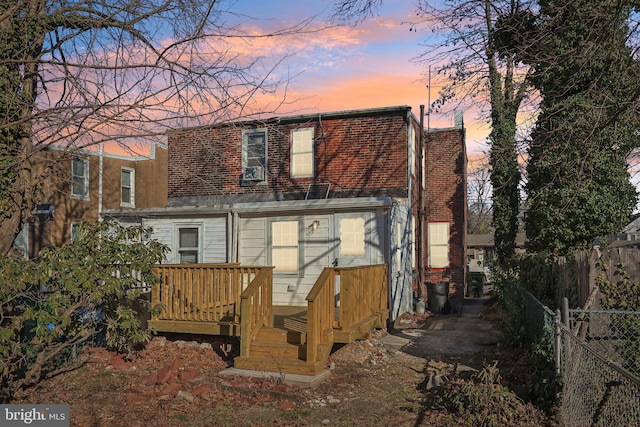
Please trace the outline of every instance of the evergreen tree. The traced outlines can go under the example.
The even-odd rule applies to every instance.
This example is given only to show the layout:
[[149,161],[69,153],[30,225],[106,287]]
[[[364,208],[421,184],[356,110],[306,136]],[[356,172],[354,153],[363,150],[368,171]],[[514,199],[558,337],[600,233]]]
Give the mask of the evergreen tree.
[[529,153],[527,192],[529,209],[525,223],[530,250],[549,250],[564,254],[572,248],[589,246],[595,238],[619,231],[636,205],[636,193],[629,176],[627,158],[632,148],[638,146],[638,124],[633,113],[633,105],[640,82],[640,73],[627,42],[629,31],[628,20],[632,10],[629,2],[614,0],[595,1],[589,0],[546,0],[540,2],[539,40],[534,53],[536,73],[533,81],[543,97],[539,117],[532,133]]

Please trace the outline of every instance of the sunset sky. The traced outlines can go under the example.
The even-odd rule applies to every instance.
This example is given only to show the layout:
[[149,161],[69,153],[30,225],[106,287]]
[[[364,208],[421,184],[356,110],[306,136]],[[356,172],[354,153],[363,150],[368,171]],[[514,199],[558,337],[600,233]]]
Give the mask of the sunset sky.
[[[263,39],[252,42],[252,49],[277,56],[288,52],[291,56],[284,64],[288,73],[294,77],[287,90],[289,101],[298,100],[280,109],[280,114],[298,114],[402,105],[410,105],[415,116],[419,116],[419,105],[428,105],[429,93],[427,82],[428,66],[412,61],[425,50],[421,45],[429,34],[427,30],[411,32],[408,21],[415,17],[415,2],[411,0],[387,1],[377,15],[357,26],[329,28],[315,33],[303,34],[283,40]],[[331,12],[332,0],[303,1],[281,0],[268,2],[255,0],[238,0],[233,10],[244,11],[253,19],[245,19],[243,25],[256,27],[255,31],[266,31],[299,22],[311,16],[318,17],[310,26],[315,29]],[[486,148],[485,142],[489,125],[481,122],[474,112],[464,111],[464,119],[467,130],[467,141],[470,157]],[[432,128],[452,126],[453,122],[453,112],[443,114],[431,114],[429,121]],[[432,83],[431,96],[432,101],[437,97],[439,88]]]

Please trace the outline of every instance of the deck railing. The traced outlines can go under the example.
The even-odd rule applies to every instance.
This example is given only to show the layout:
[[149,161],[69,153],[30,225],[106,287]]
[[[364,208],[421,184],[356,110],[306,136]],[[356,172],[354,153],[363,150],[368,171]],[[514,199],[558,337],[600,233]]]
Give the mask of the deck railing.
[[307,326],[307,362],[312,364],[321,359],[325,355],[319,355],[318,352],[321,344],[328,350],[327,356],[333,344],[334,295],[334,284],[335,270],[332,268],[324,268],[324,269],[306,298],[308,311],[307,314],[308,321]]
[[151,298],[152,304],[163,303],[164,309],[158,315],[153,316],[152,320],[172,320],[202,322],[238,321],[240,313],[240,296],[242,291],[257,274],[261,267],[241,267],[237,264],[177,264],[173,265],[158,265],[154,267],[154,272],[161,278],[161,283],[153,287]]
[[383,264],[367,266],[343,268],[335,268],[335,274],[340,275],[340,295],[339,316],[336,322],[337,328],[348,328],[380,310],[388,309],[388,289],[387,266]]
[[257,333],[262,326],[273,327],[273,304],[272,300],[273,288],[273,267],[262,267],[258,273],[240,296],[241,302],[241,326],[240,355],[244,357],[249,357],[250,342],[255,338]]

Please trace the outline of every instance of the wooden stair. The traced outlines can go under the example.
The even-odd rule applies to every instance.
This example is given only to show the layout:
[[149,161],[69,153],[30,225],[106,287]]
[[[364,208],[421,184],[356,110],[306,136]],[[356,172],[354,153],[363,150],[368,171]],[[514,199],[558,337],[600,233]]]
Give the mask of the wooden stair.
[[376,328],[386,328],[386,320],[389,316],[389,312],[388,308],[383,310],[379,310],[360,321],[348,327],[339,329],[334,329],[333,334],[335,343],[350,343],[356,340],[369,338],[371,331]]
[[234,367],[240,369],[306,375],[314,376],[319,374],[326,366],[329,353],[331,349],[322,348],[316,361],[306,361],[307,350],[306,333],[277,328],[262,327],[257,333],[256,337],[250,344],[249,357],[235,357],[234,362]]

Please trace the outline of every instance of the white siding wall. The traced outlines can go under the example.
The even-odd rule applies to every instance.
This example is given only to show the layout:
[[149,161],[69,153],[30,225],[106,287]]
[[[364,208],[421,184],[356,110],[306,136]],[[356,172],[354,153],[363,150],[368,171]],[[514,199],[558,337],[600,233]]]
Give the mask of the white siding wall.
[[[281,274],[274,274],[274,287],[273,300],[275,305],[306,305],[306,296],[313,286],[324,268],[330,266],[339,253],[339,236],[336,236],[335,219],[339,214],[326,213],[303,216],[293,215],[289,217],[281,215],[275,217],[278,221],[297,220],[303,221],[303,229],[299,237],[303,257],[299,275]],[[269,259],[269,250],[268,231],[271,218],[240,218],[239,261],[242,265],[253,265],[257,266],[268,265]],[[386,263],[388,240],[385,236],[385,215],[383,211],[375,212],[360,212],[355,215],[365,218],[367,253],[367,260],[363,264]],[[319,221],[319,226],[312,234],[309,228],[314,221]]]
[[413,311],[412,265],[410,208],[407,201],[401,201],[400,203],[393,205],[390,211],[390,243],[389,247],[390,251],[389,263],[390,293],[390,314],[391,320],[394,320],[403,313]]
[[222,217],[220,218],[208,218],[203,221],[203,239],[202,243],[203,255],[202,259],[204,263],[224,263],[229,261],[227,257],[227,217]]
[[153,230],[151,237],[168,246],[170,250],[165,256],[165,260],[162,262],[173,263],[173,256],[174,256],[172,248],[173,242],[173,220],[167,219],[143,219],[143,225],[146,227],[151,227]]
[[145,226],[153,228],[152,237],[165,244],[170,248],[170,252],[166,256],[166,263],[178,263],[179,261],[177,250],[178,248],[178,239],[177,228],[184,226],[196,226],[200,228],[201,232],[199,236],[200,253],[198,258],[204,263],[223,263],[228,261],[227,256],[227,220],[225,216],[218,218],[186,219],[145,219],[143,223]]
[[252,266],[267,266],[267,258],[266,254],[267,246],[266,234],[267,230],[265,218],[241,218],[239,229],[240,236],[239,243],[239,261],[241,265]]

